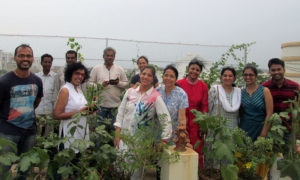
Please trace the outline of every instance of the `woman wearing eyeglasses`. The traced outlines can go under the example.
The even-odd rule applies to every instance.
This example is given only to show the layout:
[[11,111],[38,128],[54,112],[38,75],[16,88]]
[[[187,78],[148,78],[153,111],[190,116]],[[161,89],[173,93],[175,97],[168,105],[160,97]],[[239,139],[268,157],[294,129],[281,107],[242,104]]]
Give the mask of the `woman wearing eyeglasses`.
[[[55,119],[60,120],[59,133],[60,137],[71,137],[68,141],[64,143],[64,146],[60,145],[60,149],[69,148],[73,142],[77,139],[89,139],[89,130],[88,126],[86,122],[87,121],[85,116],[82,116],[79,121],[76,119],[72,118],[72,116],[80,112],[94,113],[89,111],[88,112],[87,101],[81,90],[80,85],[81,84],[88,80],[89,76],[87,68],[79,62],[68,66],[65,71],[65,79],[66,83],[61,89],[59,93],[58,99],[53,113]],[[71,134],[71,129],[75,126],[77,126],[73,136]],[[78,151],[78,147],[71,147],[77,154]]]
[[251,138],[253,142],[259,137],[266,137],[268,131],[270,127],[270,124],[263,123],[272,115],[273,111],[273,100],[269,89],[260,85],[256,83],[257,77],[257,70],[254,66],[250,65],[246,65],[243,70],[243,78],[246,84],[246,88],[242,89],[242,102],[241,104],[242,108],[242,112],[240,126]]

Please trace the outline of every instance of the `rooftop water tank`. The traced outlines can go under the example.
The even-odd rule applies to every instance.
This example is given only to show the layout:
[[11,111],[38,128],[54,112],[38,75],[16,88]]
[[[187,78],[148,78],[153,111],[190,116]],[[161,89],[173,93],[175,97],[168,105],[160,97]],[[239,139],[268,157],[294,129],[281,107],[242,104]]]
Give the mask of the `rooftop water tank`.
[[291,80],[295,81],[298,83],[300,83],[300,41],[298,42],[290,42],[284,43],[281,45],[282,53],[282,60],[286,61],[285,62],[285,77],[286,77]]

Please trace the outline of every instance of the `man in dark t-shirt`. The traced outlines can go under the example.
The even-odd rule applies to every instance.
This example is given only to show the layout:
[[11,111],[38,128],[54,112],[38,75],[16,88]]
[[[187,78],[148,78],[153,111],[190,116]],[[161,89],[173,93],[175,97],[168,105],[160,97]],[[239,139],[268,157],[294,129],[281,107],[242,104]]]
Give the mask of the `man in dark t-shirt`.
[[[20,154],[24,152],[28,151],[33,148],[36,131],[36,124],[35,109],[38,105],[43,95],[43,90],[42,83],[41,79],[34,74],[29,71],[29,67],[30,68],[34,60],[32,48],[28,45],[22,44],[15,49],[14,60],[16,61],[17,67],[16,69],[6,74],[0,78],[0,137],[11,141],[17,144],[17,154]],[[13,151],[9,146],[2,146],[2,152],[8,152]]]

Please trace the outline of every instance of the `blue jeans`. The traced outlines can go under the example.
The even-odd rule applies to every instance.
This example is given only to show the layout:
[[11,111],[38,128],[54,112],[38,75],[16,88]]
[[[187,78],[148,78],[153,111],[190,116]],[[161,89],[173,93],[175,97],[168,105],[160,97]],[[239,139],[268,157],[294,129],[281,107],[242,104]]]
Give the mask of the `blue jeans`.
[[[21,136],[17,135],[13,135],[2,133],[0,131],[0,137],[15,143],[17,147],[17,155],[21,155],[21,154],[30,150],[33,148],[35,140],[35,135]],[[0,154],[2,154],[8,152],[14,152],[14,151],[11,147],[7,145],[3,145],[1,152],[0,150]],[[0,177],[1,177],[9,171],[10,167],[8,166],[3,166],[2,168],[2,172],[0,172]]]
[[98,113],[97,111],[98,119],[98,123],[99,127],[101,125],[105,125],[106,127],[105,129],[110,133],[115,130],[114,126],[113,126],[116,116],[117,108],[110,108],[100,107]]
[[[19,155],[32,149],[34,145],[35,141],[35,135],[22,136],[16,135],[5,134],[0,132],[0,138],[3,138],[10,141],[14,142],[17,146],[17,155]],[[4,152],[13,152],[13,149],[9,146],[4,146],[2,150]]]

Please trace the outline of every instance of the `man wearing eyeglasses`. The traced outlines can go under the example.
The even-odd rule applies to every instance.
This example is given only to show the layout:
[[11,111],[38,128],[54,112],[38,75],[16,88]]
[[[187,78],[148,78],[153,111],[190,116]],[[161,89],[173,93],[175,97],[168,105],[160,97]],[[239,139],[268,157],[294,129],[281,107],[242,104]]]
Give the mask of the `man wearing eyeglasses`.
[[[43,88],[41,79],[29,70],[34,60],[32,48],[28,45],[22,44],[15,49],[14,59],[18,68],[6,74],[0,78],[0,137],[13,142],[17,144],[17,154],[19,155],[32,149],[34,143],[36,131],[36,122],[35,109],[39,104],[43,95]],[[8,152],[13,152],[13,150],[8,144],[3,145],[1,150],[3,153]],[[7,173],[9,167],[3,167],[0,173],[0,177],[2,177],[3,173]]]

